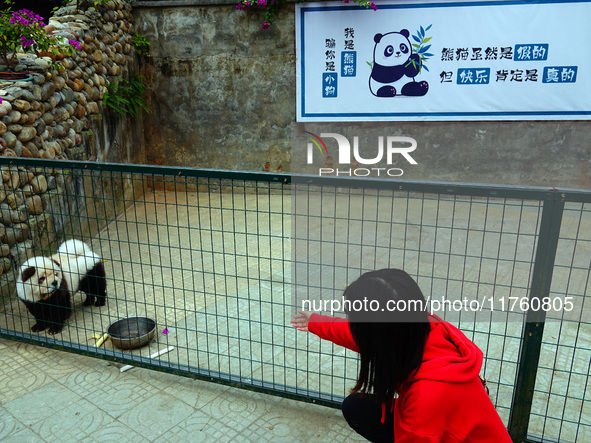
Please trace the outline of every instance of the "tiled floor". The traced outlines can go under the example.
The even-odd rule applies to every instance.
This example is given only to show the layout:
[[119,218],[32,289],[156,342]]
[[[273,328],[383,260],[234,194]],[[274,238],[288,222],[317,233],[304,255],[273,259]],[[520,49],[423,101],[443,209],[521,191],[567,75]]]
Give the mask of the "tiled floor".
[[341,442],[362,441],[347,425],[338,410],[139,368],[120,373],[119,364],[26,344],[0,339],[0,441],[5,442],[150,442],[154,441],[163,442]]

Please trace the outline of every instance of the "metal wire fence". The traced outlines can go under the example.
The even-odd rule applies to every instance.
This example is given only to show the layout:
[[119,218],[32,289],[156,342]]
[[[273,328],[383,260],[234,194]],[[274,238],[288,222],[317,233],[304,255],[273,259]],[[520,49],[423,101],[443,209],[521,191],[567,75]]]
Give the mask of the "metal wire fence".
[[[591,371],[591,327],[588,302],[591,255],[591,193],[584,191],[304,176],[126,165],[62,162],[0,158],[3,186],[1,194],[3,270],[0,304],[0,336],[160,370],[338,407],[358,375],[356,354],[292,329],[288,321],[301,303],[339,300],[346,285],[365,271],[388,267],[403,268],[414,277],[438,315],[459,326],[485,353],[483,372],[490,386],[492,400],[516,441],[588,441],[591,437],[591,394],[588,389]],[[83,239],[102,258],[106,270],[108,300],[106,306],[82,306],[82,297],[75,294],[72,312],[60,334],[32,333],[33,317],[15,295],[16,267],[31,255],[51,255],[65,238]],[[99,348],[95,342],[115,320],[139,314],[156,319],[157,333],[148,346],[129,351],[118,349],[109,339]],[[548,300],[555,305],[540,309]]]

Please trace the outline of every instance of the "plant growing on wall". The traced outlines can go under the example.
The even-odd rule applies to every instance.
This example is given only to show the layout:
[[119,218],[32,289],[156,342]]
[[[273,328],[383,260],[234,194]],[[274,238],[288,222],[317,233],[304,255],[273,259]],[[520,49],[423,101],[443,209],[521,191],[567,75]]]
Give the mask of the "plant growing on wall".
[[49,52],[56,54],[72,55],[74,49],[80,49],[80,44],[74,40],[68,40],[53,34],[45,29],[45,24],[42,17],[32,11],[25,9],[17,11],[12,11],[13,2],[7,1],[8,8],[0,12],[0,59],[11,71],[16,63],[17,53],[34,53],[38,55],[42,52]]
[[132,39],[132,42],[135,47],[135,52],[139,55],[145,54],[149,52],[150,43],[146,38],[146,37],[140,34],[136,33],[135,33]]
[[145,78],[141,75],[136,73],[132,75],[131,79],[127,80],[119,77],[107,85],[107,91],[103,97],[103,104],[109,108],[122,115],[129,115],[135,118],[143,110],[149,113],[150,111],[149,107],[145,101],[144,97],[145,93],[145,85],[143,81]]
[[[239,11],[247,10],[254,6],[265,7],[265,18],[262,27],[263,30],[268,29],[274,20],[276,14],[285,4],[288,0],[241,0],[236,6],[236,10],[241,10]],[[357,3],[362,7],[371,8],[377,11],[377,6],[373,1],[367,0],[340,0],[344,3]],[[306,0],[296,0],[302,2]]]
[[46,5],[46,9],[48,6],[52,6],[51,10],[50,11],[50,16],[55,14],[56,11],[62,7],[66,6],[67,4],[70,0],[49,0],[50,5]]
[[[86,9],[92,6],[97,7],[98,5],[102,5],[107,3],[113,0],[76,0],[76,9],[78,10],[82,9]],[[63,1],[67,3],[70,0],[65,0]]]
[[105,4],[111,1],[112,0],[95,0],[94,3],[95,8],[96,6]]

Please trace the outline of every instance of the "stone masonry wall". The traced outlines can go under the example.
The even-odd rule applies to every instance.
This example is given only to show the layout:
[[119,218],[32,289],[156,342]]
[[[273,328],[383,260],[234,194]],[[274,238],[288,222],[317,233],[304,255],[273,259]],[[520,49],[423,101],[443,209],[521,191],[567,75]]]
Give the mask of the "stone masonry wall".
[[[82,50],[59,61],[64,69],[52,69],[48,58],[22,54],[15,71],[26,70],[32,74],[32,81],[0,82],[0,165],[0,276],[0,287],[6,288],[15,278],[7,274],[29,256],[42,255],[66,234],[75,235],[90,235],[84,229],[96,230],[101,226],[82,228],[67,218],[90,214],[94,209],[86,206],[87,199],[95,194],[104,198],[111,193],[125,193],[129,186],[92,186],[94,179],[80,174],[53,169],[16,167],[9,164],[11,156],[44,159],[142,163],[144,159],[143,138],[141,120],[120,116],[105,108],[102,101],[108,83],[119,77],[129,78],[131,72],[137,72],[137,59],[132,43],[131,5],[128,1],[114,0],[102,5],[77,10],[74,2],[58,11],[49,21],[49,28],[58,35],[80,42]],[[93,218],[104,219],[104,224],[117,214],[93,214]]]
[[101,118],[104,111],[101,101],[109,81],[116,77],[128,78],[136,59],[132,44],[131,4],[122,0],[114,0],[105,4],[83,10],[76,10],[75,4],[61,9],[49,20],[49,26],[55,34],[80,42],[82,50],[61,60],[62,70],[50,69],[48,57],[37,58],[33,55],[21,55],[15,71],[25,70],[32,73],[34,79],[29,82],[0,82],[0,97],[4,98],[0,106],[0,156],[10,156],[55,159],[93,159],[102,160],[109,148],[103,145],[104,151],[94,152],[85,140],[86,132],[94,130],[93,121]]

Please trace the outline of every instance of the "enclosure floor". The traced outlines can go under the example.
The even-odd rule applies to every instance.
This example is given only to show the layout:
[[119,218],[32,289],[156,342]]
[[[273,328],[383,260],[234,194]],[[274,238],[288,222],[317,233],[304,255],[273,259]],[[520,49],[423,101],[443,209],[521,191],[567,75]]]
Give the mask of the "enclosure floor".
[[[303,286],[324,288],[323,265],[334,266],[344,257],[363,268],[402,267],[412,274],[434,277],[418,279],[425,295],[434,296],[492,291],[502,295],[526,295],[538,212],[537,207],[489,207],[484,204],[409,199],[402,211],[391,209],[378,213],[378,200],[349,198],[349,211],[375,211],[375,238],[362,238],[367,227],[343,214],[334,214],[333,223],[320,220],[298,223],[286,198],[258,193],[246,194],[149,192],[89,243],[104,258],[109,280],[107,307],[83,307],[78,296],[75,310],[57,339],[93,346],[92,335],[104,332],[112,321],[131,315],[147,315],[156,319],[159,328],[152,344],[131,353],[145,357],[172,345],[176,349],[158,358],[164,366],[170,364],[236,376],[245,384],[256,381],[344,397],[356,379],[357,358],[354,353],[295,330],[288,324],[295,304],[291,294],[293,280],[304,274]],[[234,441],[356,441],[338,411],[140,369],[120,374],[116,364],[5,342],[0,345],[0,414],[9,418],[5,425],[0,420],[0,441],[23,432],[49,440],[63,432],[85,432],[95,440],[112,440],[124,434],[127,441],[154,439],[161,441]],[[546,323],[529,432],[536,435],[561,436],[564,441],[591,441],[589,373],[591,326],[588,322],[591,309],[588,303],[580,307],[580,317]],[[522,331],[521,317],[511,321],[507,315],[479,322],[471,316],[445,318],[460,327],[485,353],[483,372],[489,381],[491,396],[503,421],[508,424]],[[587,297],[590,288],[579,288],[583,278],[567,273],[573,263],[568,248],[559,249],[554,284]],[[33,318],[15,298],[6,304],[0,326],[17,331],[29,332]],[[307,243],[298,244],[298,238],[327,238],[328,252],[306,257]],[[576,268],[585,270],[591,258],[591,238],[577,243]],[[579,220],[566,214],[562,225],[566,232],[591,232],[588,220],[577,228]],[[334,238],[346,230],[353,245],[342,252]],[[344,206],[325,200],[305,200],[311,208]],[[345,286],[347,275],[338,276],[339,285]],[[472,225],[462,226],[464,212]],[[306,269],[299,275],[297,267],[303,263]],[[491,234],[484,235],[484,227],[490,225]],[[117,351],[109,340],[104,347]],[[63,398],[63,410],[54,406]],[[306,260],[296,258],[302,249]],[[531,221],[521,220],[531,211]]]
[[329,408],[140,368],[121,373],[118,364],[32,345],[0,339],[0,439],[3,443],[70,442],[192,442],[347,442],[364,441],[348,428],[339,410]]

